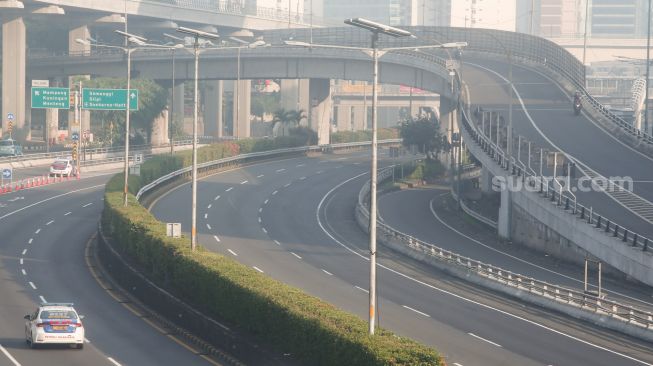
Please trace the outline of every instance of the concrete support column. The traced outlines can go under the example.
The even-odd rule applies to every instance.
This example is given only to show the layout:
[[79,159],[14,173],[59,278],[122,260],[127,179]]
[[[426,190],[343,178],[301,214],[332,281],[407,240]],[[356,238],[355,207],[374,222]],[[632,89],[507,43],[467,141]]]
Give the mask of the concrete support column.
[[[234,93],[233,108],[234,112],[233,117],[234,135],[238,138],[246,138],[251,136],[250,129],[251,125],[250,121],[251,105],[251,80],[241,80],[238,88],[234,88]],[[236,91],[239,95],[239,98],[236,98]],[[236,109],[239,109],[239,113],[235,113]],[[234,80],[234,86],[238,83]]]
[[492,179],[493,177],[489,170],[485,167],[481,167],[481,175],[479,180],[480,182],[480,188],[483,193],[490,193],[492,190]]
[[349,131],[352,129],[351,124],[351,106],[347,105],[340,104],[336,109],[337,131]]
[[512,213],[511,196],[511,192],[505,184],[502,186],[499,211],[498,224],[498,234],[500,238],[507,240],[511,239],[511,223]]
[[330,125],[332,109],[332,103],[330,83],[330,79],[310,79],[309,95],[311,103],[310,116],[310,128],[317,132],[319,145],[330,143]]
[[[177,82],[173,87],[171,93],[174,93],[174,116],[171,116],[173,122],[177,125],[179,129],[183,130],[184,126],[184,117],[185,107],[184,92],[185,90],[183,82]],[[171,127],[175,132],[175,127],[171,126]]]
[[[90,53],[90,45],[79,44],[74,40],[79,39],[87,39],[91,36],[87,25],[84,25],[69,31],[69,43],[68,45],[70,53]],[[76,121],[74,111],[70,111],[68,116],[69,126],[68,125],[69,135],[75,129],[79,129],[80,133],[83,133],[83,131],[90,130],[90,111],[86,110],[82,110],[79,116],[81,125],[74,128]],[[79,80],[80,77],[84,79],[90,79],[90,75],[69,76],[69,87],[74,90],[76,90],[75,80]]]
[[[59,115],[59,109],[45,109],[45,125],[43,133],[44,133],[44,139],[48,138],[51,144],[57,142],[58,135]],[[45,142],[48,143],[48,141]]]
[[223,99],[224,83],[220,80],[210,80],[205,83],[205,97],[204,101],[205,105],[204,112],[205,113],[204,120],[205,127],[204,128],[205,134],[215,137],[223,137]]
[[[308,115],[308,111],[310,107],[309,98],[310,79],[283,79],[280,84],[281,100],[281,108],[293,111],[303,110]],[[302,121],[302,125],[308,125],[308,121]]]
[[353,114],[352,127],[354,131],[362,131],[366,129],[366,119],[365,108],[362,106],[355,106],[353,109]]
[[13,131],[25,128],[26,94],[26,77],[25,73],[26,65],[26,30],[23,18],[12,18],[6,17],[2,19],[2,108],[0,116],[2,123],[3,138],[7,133],[8,123],[7,114],[11,113],[16,117],[13,121]]

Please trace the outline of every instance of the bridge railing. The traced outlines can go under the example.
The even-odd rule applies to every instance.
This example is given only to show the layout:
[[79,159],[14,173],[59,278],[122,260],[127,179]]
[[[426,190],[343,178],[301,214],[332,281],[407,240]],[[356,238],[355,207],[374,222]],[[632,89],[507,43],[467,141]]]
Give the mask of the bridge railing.
[[[466,143],[477,143],[483,151],[514,178],[521,180],[522,186],[539,193],[542,198],[550,200],[557,208],[582,220],[598,229],[604,230],[605,234],[620,240],[626,245],[646,251],[653,245],[653,241],[645,236],[640,234],[589,208],[577,202],[576,197],[572,192],[563,189],[559,182],[538,175],[519,165],[512,165],[514,169],[510,172],[505,153],[493,142],[478,129],[468,116],[463,108],[462,126],[473,140]],[[618,186],[612,185],[609,189],[622,189]]]
[[[515,289],[548,300],[602,316],[607,316],[611,318],[631,325],[639,329],[653,331],[653,313],[642,310],[581,291],[563,287],[503,269],[499,267],[466,257],[421,240],[397,230],[382,221],[377,221],[378,238],[382,241],[399,243],[405,248],[454,267],[462,271],[465,278],[470,273],[505,288]],[[369,180],[359,192],[358,200],[356,208],[357,215],[369,221]],[[378,181],[382,182],[392,177],[392,167],[379,170]],[[653,339],[653,334],[646,332],[646,339]]]

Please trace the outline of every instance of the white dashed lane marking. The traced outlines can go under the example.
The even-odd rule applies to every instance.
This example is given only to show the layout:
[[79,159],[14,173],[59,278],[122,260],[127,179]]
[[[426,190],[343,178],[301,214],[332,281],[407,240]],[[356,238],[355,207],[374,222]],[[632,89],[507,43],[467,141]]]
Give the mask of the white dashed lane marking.
[[267,205],[269,201],[269,199],[267,199],[264,201],[265,202],[263,203]]
[[231,187],[227,189],[224,191],[228,192],[234,189],[232,188],[234,187]]
[[228,252],[232,254],[234,256],[238,256],[233,250],[229,249],[228,248]]
[[73,212],[67,212],[67,213],[63,215],[66,216],[67,216],[71,214]]
[[35,234],[39,234],[41,230],[40,228],[36,230],[35,233]]
[[25,249],[22,251],[22,255],[25,255],[27,253],[27,249]]
[[217,195],[214,199],[214,201],[218,201],[216,200],[220,199],[220,195]]
[[216,235],[213,236],[216,241],[216,242],[220,242],[220,240],[218,236]]
[[308,178],[304,176],[299,178],[300,180],[304,180]]
[[262,231],[267,234],[269,232],[264,228],[262,228]]
[[275,195],[279,192],[276,190],[272,192],[272,195]]
[[322,269],[323,272],[330,276],[333,276],[333,274],[329,272],[324,269]]
[[431,316],[427,314],[410,307],[406,306],[407,305],[402,305],[402,307],[403,307],[414,312],[426,317],[430,317]]
[[265,175],[261,174],[256,177],[259,178],[265,177],[263,176]]
[[239,184],[243,185],[249,182],[247,181],[249,180],[244,180],[246,181],[243,181]]
[[54,220],[50,220],[50,221],[46,223],[46,226],[48,226],[52,224],[53,222],[54,224]]
[[39,296],[40,300],[44,303],[46,303],[47,302],[43,296]]
[[501,348],[502,347],[501,345],[486,339],[476,335],[472,333],[467,333],[471,336],[478,339],[493,345]]
[[258,217],[258,222],[261,223],[262,222],[261,217]]
[[284,185],[285,188],[289,187],[291,184],[292,183],[288,183]]
[[277,174],[278,173],[285,171],[287,169],[280,169],[276,170]]
[[299,259],[302,259],[302,257],[293,252],[290,252],[292,255]]
[[209,204],[207,207],[207,209],[211,209],[212,205],[213,204]]
[[258,212],[261,213],[263,209],[261,208],[259,208]]
[[37,288],[34,283],[30,281],[29,284],[35,291]]
[[281,246],[281,243],[279,241],[275,240],[274,239],[274,243],[279,246]]
[[208,214],[205,213],[204,215],[204,219],[207,219],[208,218]]
[[82,206],[84,208],[89,206],[93,204],[94,203],[89,203]]
[[367,290],[358,286],[355,286],[355,288],[366,293],[369,293],[369,290]]
[[208,230],[211,230],[211,226],[208,224],[206,224]]
[[116,361],[112,358],[111,357],[107,357],[107,358],[113,365],[118,366],[122,366],[121,364]]
[[24,270],[26,269],[21,269],[21,271],[23,275],[27,275],[26,271]]
[[255,266],[253,266],[254,269],[261,273],[264,273],[264,271]]
[[24,263],[24,259],[22,258],[20,258],[20,264],[23,265]]
[[33,238],[30,238],[28,242],[28,244],[32,244],[33,240]]

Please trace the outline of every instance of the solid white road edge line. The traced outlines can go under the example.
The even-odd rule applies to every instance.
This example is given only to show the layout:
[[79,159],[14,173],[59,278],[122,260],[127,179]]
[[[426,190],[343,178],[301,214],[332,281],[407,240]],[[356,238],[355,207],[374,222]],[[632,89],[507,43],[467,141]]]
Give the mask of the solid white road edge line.
[[478,339],[493,345],[501,348],[503,347],[499,344],[486,339],[476,335],[472,333],[467,333],[471,336]]
[[[54,199],[69,195],[83,191],[99,188],[105,186],[103,183],[102,185],[98,185],[84,188],[68,192],[54,196],[48,198],[31,204],[16,210],[8,213],[2,216],[0,216],[0,220],[32,207]],[[35,233],[38,234],[42,229],[38,229]]]
[[0,347],[0,351],[16,366],[21,366],[21,364],[5,349],[1,344]]
[[[454,297],[458,299],[521,321],[581,343],[594,348],[602,350],[647,366],[653,366],[652,364],[646,362],[622,353],[598,345],[536,322],[497,308],[475,301],[449,291],[437,287],[409,276],[403,273],[383,265],[377,262],[377,266],[390,272],[431,289],[444,294]],[[318,224],[323,232],[328,236],[336,243],[351,253],[369,262],[369,259],[345,245],[333,236],[324,226],[319,216],[320,211],[327,197],[331,195],[336,190],[349,182],[369,173],[362,173],[338,184],[325,194],[318,205],[316,211],[316,217]]]

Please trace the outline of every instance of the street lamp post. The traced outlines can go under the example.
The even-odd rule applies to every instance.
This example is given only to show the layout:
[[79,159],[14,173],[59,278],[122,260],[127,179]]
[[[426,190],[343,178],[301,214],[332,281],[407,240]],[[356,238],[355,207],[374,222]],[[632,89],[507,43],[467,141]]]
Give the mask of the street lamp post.
[[[128,186],[129,164],[129,140],[130,118],[130,93],[129,93],[131,85],[131,53],[140,49],[173,49],[183,47],[182,45],[177,45],[172,47],[146,43],[147,39],[143,37],[118,30],[115,30],[116,33],[124,37],[126,41],[126,47],[102,44],[96,42],[92,42],[86,39],[76,38],[75,42],[85,45],[91,45],[96,47],[118,49],[126,53],[127,57],[127,86],[126,109],[125,132],[124,174],[124,181],[123,200],[124,206],[128,206]],[[139,47],[130,47],[131,43],[136,43]]]
[[200,38],[210,40],[220,38],[217,34],[210,33],[198,30],[182,27],[177,28],[178,32],[190,35],[194,38],[194,106],[193,129],[192,156],[192,202],[191,225],[191,250],[195,251],[197,244],[197,234],[196,230],[197,214],[196,210],[197,200],[197,143],[198,105],[198,77],[199,55],[199,44]]
[[346,46],[315,44],[298,41],[284,41],[286,45],[310,48],[324,48],[362,51],[373,59],[372,111],[372,156],[370,176],[370,209],[369,228],[370,236],[369,240],[370,260],[369,318],[369,334],[373,335],[375,330],[376,310],[376,231],[377,203],[376,199],[377,185],[377,97],[378,71],[378,59],[390,51],[412,51],[424,49],[443,48],[458,48],[467,46],[467,42],[456,42],[433,45],[402,47],[397,47],[378,49],[377,45],[379,33],[396,37],[407,36],[413,36],[410,32],[363,19],[347,19],[345,23],[372,31],[372,37],[371,48]]

